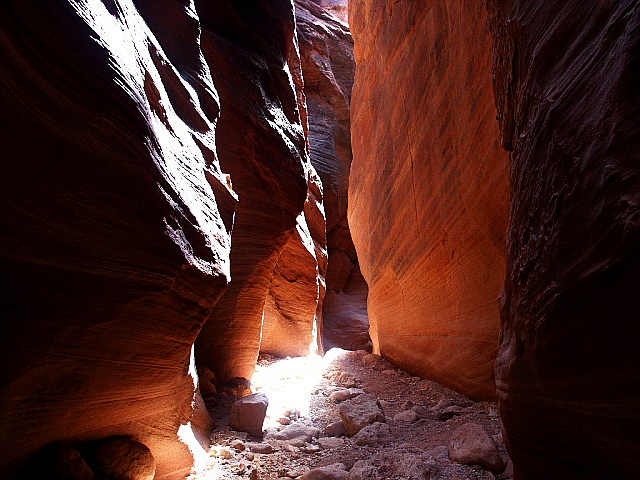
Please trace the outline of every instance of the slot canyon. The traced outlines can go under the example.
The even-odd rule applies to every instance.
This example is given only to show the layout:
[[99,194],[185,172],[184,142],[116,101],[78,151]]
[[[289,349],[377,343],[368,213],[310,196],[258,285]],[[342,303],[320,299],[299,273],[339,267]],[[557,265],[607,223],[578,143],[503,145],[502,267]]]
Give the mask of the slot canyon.
[[108,480],[323,479],[633,480],[640,477],[640,40],[640,1],[502,0],[62,0],[55,2],[8,0],[0,4],[1,282],[0,479]]

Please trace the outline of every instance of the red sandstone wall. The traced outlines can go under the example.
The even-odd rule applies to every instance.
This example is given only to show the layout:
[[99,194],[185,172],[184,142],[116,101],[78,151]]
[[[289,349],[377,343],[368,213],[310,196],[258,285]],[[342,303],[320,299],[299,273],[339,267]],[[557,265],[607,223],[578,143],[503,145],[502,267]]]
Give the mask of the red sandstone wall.
[[349,221],[362,272],[369,286],[368,311],[375,348],[395,364],[477,398],[495,397],[493,366],[498,344],[498,297],[503,283],[505,258],[504,245],[508,213],[507,154],[501,149],[491,82],[491,45],[484,3],[458,0],[417,2],[378,2],[371,0],[350,1],[350,24],[354,38],[357,67],[351,106],[351,129],[354,158],[351,170],[349,197]]
[[489,1],[496,56],[494,64],[496,97],[505,147],[511,149],[511,222],[509,226],[507,276],[502,308],[503,330],[496,371],[503,420],[517,479],[636,479],[640,468],[640,357],[637,346],[640,279],[640,94],[640,3],[636,1],[602,2],[538,2],[529,0]]
[[352,158],[350,135],[349,105],[355,72],[355,60],[353,54],[353,42],[348,27],[333,16],[346,11],[346,1],[326,1],[296,0],[296,18],[302,65],[304,73],[304,91],[308,108],[309,138],[311,161],[321,178],[324,188],[324,206],[326,211],[328,260],[326,276],[326,295],[324,303],[322,321],[319,325],[321,346],[326,350],[335,347],[350,349],[371,349],[369,326],[366,309],[367,287],[360,273],[356,251],[351,238],[347,217],[349,174]]
[[219,109],[217,94],[199,47],[199,22],[187,4],[167,0],[149,10],[149,2],[123,0],[101,3],[81,0],[73,2],[3,2],[0,10],[0,135],[2,172],[0,176],[1,232],[0,239],[1,373],[0,382],[0,477],[9,478],[27,457],[56,439],[77,442],[113,435],[129,435],[149,446],[158,462],[157,478],[177,478],[188,474],[192,459],[177,437],[177,429],[191,419],[194,384],[188,373],[191,345],[229,279],[230,230],[236,201],[215,155],[214,128]]

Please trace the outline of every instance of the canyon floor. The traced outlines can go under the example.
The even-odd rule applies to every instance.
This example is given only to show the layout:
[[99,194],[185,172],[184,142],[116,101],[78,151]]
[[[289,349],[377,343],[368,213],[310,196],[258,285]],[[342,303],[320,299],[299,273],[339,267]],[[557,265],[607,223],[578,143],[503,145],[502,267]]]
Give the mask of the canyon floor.
[[[511,468],[504,447],[496,404],[491,402],[475,402],[437,383],[419,378],[394,367],[382,358],[363,351],[351,352],[332,350],[324,358],[316,356],[283,359],[261,356],[253,382],[254,389],[267,395],[269,402],[263,439],[232,430],[228,427],[230,407],[235,399],[229,392],[204,399],[216,423],[209,453],[189,480],[298,478],[305,479],[436,479],[455,480],[478,479],[509,479]],[[453,432],[461,426],[470,423],[481,426],[493,439],[503,459],[508,462],[506,470],[495,474],[477,465],[463,465],[449,460],[449,446]],[[342,402],[337,399],[345,389],[359,389],[376,397],[384,412],[388,426],[373,432],[364,439],[357,436],[350,438],[331,429],[340,424],[339,406]],[[309,474],[312,469],[334,465],[323,471]]]

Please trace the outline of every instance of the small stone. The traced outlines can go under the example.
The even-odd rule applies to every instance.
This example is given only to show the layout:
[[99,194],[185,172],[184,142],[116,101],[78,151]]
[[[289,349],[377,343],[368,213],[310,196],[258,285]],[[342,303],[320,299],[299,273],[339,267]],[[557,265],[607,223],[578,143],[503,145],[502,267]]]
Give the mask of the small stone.
[[270,444],[266,443],[258,443],[254,444],[250,444],[249,446],[251,453],[266,454],[272,454],[274,451],[273,447]]
[[372,365],[378,362],[383,358],[378,355],[374,354],[367,354],[362,357],[362,362],[366,365]]
[[405,410],[405,411],[398,413],[392,418],[396,421],[407,422],[412,423],[416,421],[420,418],[418,414],[413,410]]
[[346,433],[350,436],[357,434],[362,428],[375,422],[385,422],[385,417],[382,408],[376,397],[369,394],[362,394],[351,400],[345,402],[340,405],[339,411]]
[[301,480],[349,480],[349,472],[346,471],[346,466],[340,463],[314,469],[307,472],[298,478]]
[[268,405],[268,398],[263,394],[259,393],[246,396],[237,401],[232,405],[229,424],[232,429],[247,432],[256,436],[262,436],[262,428]]
[[343,421],[338,421],[330,424],[325,427],[324,432],[325,436],[331,437],[344,436],[346,433],[346,431],[342,422]]
[[295,468],[291,468],[286,471],[286,477],[291,478],[297,478],[303,475],[310,470],[308,467],[293,467]]
[[409,480],[419,480],[433,478],[438,472],[438,468],[436,462],[433,458],[423,458],[410,455],[405,455],[397,463],[395,475],[398,477]]
[[449,455],[451,460],[455,462],[467,465],[479,465],[493,472],[498,473],[502,472],[505,468],[506,464],[504,460],[501,456],[496,445],[483,426],[476,423],[467,423],[456,428],[451,437],[449,444]]
[[291,419],[287,417],[281,417],[277,420],[277,422],[283,425],[287,425],[291,424]]
[[244,457],[249,461],[253,461],[255,457],[255,455],[253,453],[245,451]]
[[389,443],[393,438],[388,424],[379,422],[376,422],[363,428],[353,437],[355,444],[361,446],[374,446],[382,444]]
[[225,448],[224,448],[219,451],[219,457],[225,459],[229,459],[233,458],[233,453],[229,450]]
[[428,415],[430,411],[426,406],[422,405],[413,405],[412,410],[422,417],[426,416]]
[[299,438],[303,438],[303,442],[309,442],[314,437],[318,438],[319,434],[319,429],[301,424],[302,423],[295,423],[285,427],[283,430],[274,434],[273,437],[277,440],[290,440]]
[[348,400],[357,396],[365,393],[364,390],[356,388],[350,388],[348,389],[344,389],[335,391],[330,394],[329,397],[332,400],[340,402],[343,401]]
[[249,475],[249,479],[252,480],[259,480],[259,474],[257,470],[258,469],[252,469]]
[[434,412],[436,415],[437,420],[444,421],[451,419],[455,416],[459,416],[469,412],[467,410],[457,405],[452,405],[442,410],[434,409]]
[[355,463],[350,471],[349,476],[349,480],[378,480],[384,478],[379,475],[378,468],[372,465],[365,461],[361,460]]
[[413,401],[409,400],[404,402],[401,408],[403,409],[401,410],[408,410],[413,409],[413,408],[415,405]]
[[399,373],[394,369],[385,369],[380,373],[386,376],[392,377],[397,375]]
[[345,442],[344,440],[340,438],[328,437],[323,437],[318,439],[318,442],[321,447],[325,449],[338,448],[336,447],[344,446]]
[[322,449],[317,445],[310,444],[306,444],[300,449],[308,453],[316,453],[320,451]]
[[235,439],[231,441],[231,447],[235,449],[236,451],[240,452],[245,450],[246,446],[244,442],[238,439]]

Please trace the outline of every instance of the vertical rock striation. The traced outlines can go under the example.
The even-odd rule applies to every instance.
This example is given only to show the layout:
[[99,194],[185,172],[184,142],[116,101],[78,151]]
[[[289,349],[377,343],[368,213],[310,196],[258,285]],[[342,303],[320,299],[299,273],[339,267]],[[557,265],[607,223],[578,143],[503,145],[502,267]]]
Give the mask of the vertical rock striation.
[[355,71],[355,60],[353,56],[353,43],[348,26],[333,17],[346,10],[346,2],[316,2],[309,0],[296,0],[296,18],[304,78],[304,88],[308,109],[309,137],[311,161],[321,177],[324,188],[324,199],[327,221],[328,266],[326,276],[327,294],[324,303],[321,331],[324,348],[371,349],[366,308],[367,288],[358,266],[356,252],[350,235],[347,214],[349,175],[352,158],[351,147],[349,106]]
[[498,298],[504,277],[504,244],[508,213],[507,154],[501,149],[491,82],[491,48],[486,11],[483,3],[458,0],[417,2],[376,2],[372,0],[350,1],[350,24],[354,38],[357,67],[351,107],[353,158],[349,191],[349,223],[364,277],[369,285],[368,312],[375,349],[395,364],[476,398],[494,398],[493,366],[498,344],[499,317]]
[[187,447],[178,440],[178,428],[191,420],[194,382],[188,371],[192,344],[229,279],[230,230],[236,201],[215,156],[214,129],[219,107],[216,91],[199,46],[199,24],[192,3],[166,0],[150,9],[150,2],[76,0],[67,2],[4,2],[0,8],[0,136],[2,147],[0,201],[3,210],[0,235],[1,318],[0,444],[4,453],[0,462],[0,478],[12,477],[26,458],[54,440],[81,442],[111,435],[128,435],[148,446],[157,460],[157,478],[186,476],[192,463]]
[[488,2],[495,45],[495,89],[503,140],[511,155],[511,219],[508,235],[507,278],[502,306],[502,336],[496,371],[501,412],[517,478],[636,479],[640,465],[640,359],[637,346],[640,279],[640,95],[640,2],[628,0],[616,2],[549,2],[492,0]]
[[[234,377],[251,378],[259,350],[264,309],[278,260],[300,224],[297,220],[304,207],[310,174],[305,137],[293,74],[296,52],[293,5],[290,0],[267,1],[247,6],[228,0],[211,1],[197,0],[196,4],[203,28],[203,51],[208,62],[213,65],[212,74],[221,99],[221,115],[216,133],[217,145],[223,170],[231,174],[234,189],[239,197],[232,237],[231,264],[232,281],[208,320],[196,342],[196,362],[214,371],[219,383]],[[317,267],[312,267],[310,256],[305,257],[306,277],[316,277]],[[298,253],[305,254],[298,240]]]

